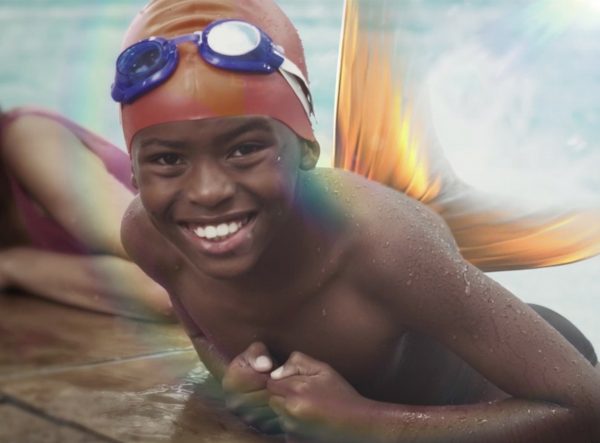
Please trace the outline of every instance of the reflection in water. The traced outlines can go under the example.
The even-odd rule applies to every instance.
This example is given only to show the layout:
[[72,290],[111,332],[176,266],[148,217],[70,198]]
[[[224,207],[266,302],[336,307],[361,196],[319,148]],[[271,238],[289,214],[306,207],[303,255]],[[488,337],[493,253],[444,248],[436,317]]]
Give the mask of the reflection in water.
[[[200,363],[196,368],[189,372],[185,379],[178,386],[166,386],[166,391],[159,394],[161,398],[172,399],[176,402],[178,414],[175,429],[170,441],[180,443],[199,443],[203,442],[210,443],[221,441],[225,442],[229,441],[255,443],[279,442],[284,441],[277,438],[262,436],[250,429],[228,411],[225,407],[223,392],[220,385]],[[202,434],[196,434],[193,430],[202,429]],[[187,424],[194,424],[189,428]],[[181,399],[185,403],[180,403]]]

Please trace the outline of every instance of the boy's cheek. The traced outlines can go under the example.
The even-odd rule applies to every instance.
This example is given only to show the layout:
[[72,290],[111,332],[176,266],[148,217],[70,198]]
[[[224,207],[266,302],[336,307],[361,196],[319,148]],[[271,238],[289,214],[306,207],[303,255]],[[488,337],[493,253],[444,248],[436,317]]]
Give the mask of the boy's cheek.
[[141,201],[145,209],[153,218],[158,219],[160,218],[165,209],[169,207],[170,195],[170,191],[168,187],[154,180],[145,180],[142,178],[138,178],[138,188]]
[[268,199],[289,198],[294,195],[298,175],[296,169],[281,167],[283,168],[272,169],[265,173],[255,176],[253,188],[262,190],[263,197]]

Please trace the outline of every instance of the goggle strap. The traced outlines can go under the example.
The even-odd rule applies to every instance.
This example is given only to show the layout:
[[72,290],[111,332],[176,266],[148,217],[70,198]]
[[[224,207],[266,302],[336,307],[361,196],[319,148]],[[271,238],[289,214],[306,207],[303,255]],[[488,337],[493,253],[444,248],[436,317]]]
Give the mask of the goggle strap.
[[284,70],[294,75],[300,79],[305,85],[308,93],[308,82],[304,76],[302,72],[297,65],[287,58],[288,57],[283,56],[284,61],[279,68]]
[[300,84],[299,79],[292,74],[281,68],[279,70],[280,72],[300,101],[306,113],[309,118],[314,115],[311,104],[307,97],[304,90]]
[[172,39],[170,42],[176,46],[182,43],[187,42],[197,42],[201,40],[202,34],[201,32],[193,32],[195,33],[185,35]]
[[[307,81],[299,67],[287,58],[284,56],[284,60],[279,69],[279,70],[290,85],[302,103],[306,113],[310,117],[315,117],[311,93]],[[300,80],[301,84],[298,84]]]

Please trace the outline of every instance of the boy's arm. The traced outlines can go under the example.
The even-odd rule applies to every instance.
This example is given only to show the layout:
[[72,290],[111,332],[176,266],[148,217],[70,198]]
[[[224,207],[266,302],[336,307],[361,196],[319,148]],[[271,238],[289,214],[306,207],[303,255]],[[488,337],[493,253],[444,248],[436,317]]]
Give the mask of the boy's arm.
[[200,328],[190,317],[176,295],[173,289],[178,278],[178,273],[183,272],[186,265],[183,258],[171,243],[166,240],[154,226],[148,216],[138,195],[131,203],[126,212],[121,225],[121,239],[126,251],[135,263],[149,276],[164,287],[169,294],[174,311],[190,339],[200,358],[212,375],[220,381],[225,371],[226,361],[206,338]]
[[273,407],[279,411],[291,433],[314,435],[325,441],[362,441],[385,442],[480,442],[493,443],[544,442],[600,442],[600,375],[579,352],[530,308],[477,269],[463,260],[445,224],[429,210],[404,203],[396,210],[389,210],[390,199],[380,205],[388,208],[364,236],[372,244],[379,238],[383,244],[361,248],[361,284],[377,297],[394,321],[411,330],[429,335],[449,348],[512,398],[501,401],[460,406],[418,406],[391,404],[369,400],[350,390],[345,380],[331,368],[306,356],[296,357],[295,367],[284,378],[272,381],[269,388],[274,396]]
[[[398,247],[394,253],[403,258],[407,273],[387,269],[379,292],[390,313],[401,319],[407,328],[426,334],[444,344],[502,390],[512,395],[513,399],[489,404],[425,409],[372,403],[373,422],[389,430],[398,429],[398,436],[409,435],[413,441],[505,441],[518,442],[549,441],[593,442],[600,441],[600,378],[598,373],[580,353],[559,333],[542,319],[528,306],[476,268],[463,260],[447,227],[435,214],[417,209],[407,231],[389,240]],[[407,287],[407,274],[412,275],[412,283]],[[407,241],[413,246],[407,254]],[[402,295],[398,295],[398,288],[403,288]]]
[[283,366],[272,374],[268,386],[271,395],[270,404],[282,419],[282,426],[292,441],[296,438],[329,443],[361,443],[367,441],[373,443],[412,442],[508,443],[531,442],[547,443],[580,442],[592,443],[598,441],[591,439],[589,429],[582,425],[570,410],[557,405],[527,400],[511,399],[495,402],[456,406],[418,406],[394,404],[375,401],[363,397],[330,366],[299,353],[294,353]]

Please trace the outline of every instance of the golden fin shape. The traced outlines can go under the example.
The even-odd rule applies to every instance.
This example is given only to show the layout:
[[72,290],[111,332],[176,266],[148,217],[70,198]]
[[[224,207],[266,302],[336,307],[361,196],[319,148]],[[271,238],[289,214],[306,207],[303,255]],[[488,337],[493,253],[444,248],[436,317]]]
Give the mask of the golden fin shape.
[[[435,209],[447,222],[464,257],[484,271],[512,270],[552,266],[578,261],[600,253],[600,211],[526,211],[514,205],[499,201],[495,197],[481,193],[466,185],[457,178],[438,147],[433,128],[424,128],[416,118],[415,103],[411,103],[400,75],[396,75],[392,47],[394,29],[389,23],[373,26],[373,8],[384,8],[387,2],[368,0],[347,0],[345,6],[337,91],[334,166],[354,172],[403,192]],[[361,22],[361,13],[369,15],[369,27]],[[385,11],[378,11],[375,16],[386,17]],[[362,7],[372,9],[363,12]]]

